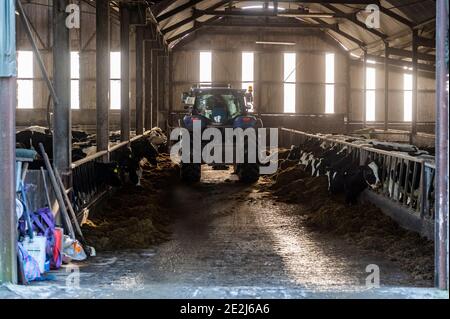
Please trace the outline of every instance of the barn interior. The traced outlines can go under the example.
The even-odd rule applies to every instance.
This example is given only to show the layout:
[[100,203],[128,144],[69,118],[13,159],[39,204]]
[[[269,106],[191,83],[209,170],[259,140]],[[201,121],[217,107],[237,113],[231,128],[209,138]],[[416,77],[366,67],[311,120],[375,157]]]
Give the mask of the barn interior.
[[[321,0],[295,1],[185,0],[4,0],[0,6],[0,181],[0,298],[448,298],[448,1],[440,0]],[[246,96],[241,116],[258,124],[271,138],[269,163],[275,163],[276,170],[245,183],[240,166],[204,164],[196,172],[199,180],[186,182],[183,164],[170,153],[192,109],[186,98],[212,88]],[[35,276],[24,271],[26,248],[44,257]],[[51,257],[38,247],[38,239],[48,237],[54,239]],[[38,228],[48,211],[53,222]],[[349,176],[359,176],[364,185],[358,187]],[[365,174],[372,174],[376,182],[370,183]]]

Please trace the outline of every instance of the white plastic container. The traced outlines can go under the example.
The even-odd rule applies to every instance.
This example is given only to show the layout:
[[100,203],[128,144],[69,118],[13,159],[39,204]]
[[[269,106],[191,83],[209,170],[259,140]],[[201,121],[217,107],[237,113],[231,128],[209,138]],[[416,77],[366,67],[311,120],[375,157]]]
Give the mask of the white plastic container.
[[22,242],[23,246],[28,252],[37,262],[38,263],[41,274],[45,273],[46,250],[46,244],[47,238],[43,236],[39,236],[35,235],[33,239],[31,239],[28,237]]

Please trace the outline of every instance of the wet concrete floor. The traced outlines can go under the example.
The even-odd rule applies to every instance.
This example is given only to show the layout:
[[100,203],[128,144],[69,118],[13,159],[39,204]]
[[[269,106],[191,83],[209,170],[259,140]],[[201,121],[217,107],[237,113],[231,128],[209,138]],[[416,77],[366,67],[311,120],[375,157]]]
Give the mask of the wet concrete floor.
[[[172,239],[158,246],[145,250],[102,253],[75,268],[70,265],[53,274],[58,278],[57,283],[51,282],[34,283],[31,287],[8,286],[9,294],[0,288],[0,296],[35,298],[114,298],[251,298],[255,297],[268,298],[431,298],[440,296],[440,292],[423,289],[400,289],[395,287],[412,287],[422,285],[382,256],[359,250],[341,240],[315,233],[302,226],[302,219],[296,212],[297,206],[276,202],[257,192],[254,186],[245,186],[235,181],[231,171],[214,171],[206,166],[203,172],[202,183],[194,187],[180,186],[174,190],[172,207],[175,218]],[[380,271],[380,289],[369,289],[366,285],[366,278],[371,274],[365,271],[369,265],[376,265]]]

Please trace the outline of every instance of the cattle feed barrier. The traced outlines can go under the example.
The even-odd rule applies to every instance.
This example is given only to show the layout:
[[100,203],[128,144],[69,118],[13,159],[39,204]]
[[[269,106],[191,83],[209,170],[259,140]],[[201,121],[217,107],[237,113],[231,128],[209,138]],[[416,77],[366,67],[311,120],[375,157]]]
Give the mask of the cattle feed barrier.
[[148,135],[151,131],[147,131],[140,135],[136,136],[127,141],[122,142],[118,144],[110,146],[108,150],[100,151],[84,158],[71,164],[73,188],[73,204],[78,218],[81,218],[87,210],[98,202],[112,189],[106,185],[102,185],[98,183],[95,172],[95,162],[102,162],[103,158],[114,160],[116,152],[127,146],[132,142],[139,140]]
[[[399,211],[408,213],[407,218],[414,217],[421,222],[428,224],[434,222],[434,192],[435,164],[433,160],[411,156],[402,153],[382,150],[371,147],[367,145],[359,145],[344,141],[329,135],[319,135],[307,133],[291,129],[282,128],[280,134],[280,146],[288,147],[301,144],[309,138],[313,138],[325,143],[329,146],[336,146],[341,149],[347,147],[348,151],[353,155],[355,160],[359,160],[361,165],[365,164],[367,159],[374,160],[378,163],[380,181],[382,186],[377,190],[370,189],[367,192],[376,194],[378,199],[382,199],[391,207],[397,207]],[[417,188],[414,187],[413,182],[418,180],[419,184]],[[398,167],[407,168],[398,170]],[[407,185],[403,188],[399,185]]]

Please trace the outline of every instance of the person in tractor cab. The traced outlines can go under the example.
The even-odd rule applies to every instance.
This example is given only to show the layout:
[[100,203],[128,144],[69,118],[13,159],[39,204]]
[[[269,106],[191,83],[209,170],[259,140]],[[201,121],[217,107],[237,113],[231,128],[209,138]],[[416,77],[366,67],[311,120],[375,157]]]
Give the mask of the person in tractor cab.
[[[248,112],[253,106],[252,88],[248,91],[241,89],[234,89],[229,85],[213,85],[207,86],[197,85],[193,86],[190,92],[184,92],[182,96],[182,100],[188,113],[184,116],[182,124],[192,133],[194,121],[200,121],[202,130],[211,127],[219,129],[222,133],[230,129],[255,130],[255,133],[262,121],[253,113]],[[242,163],[237,161],[235,155],[232,161],[224,163],[208,163],[215,169],[228,169],[228,165],[233,164],[235,172],[241,181],[250,183],[255,182],[259,179],[259,163],[250,161],[246,158]],[[200,181],[201,173],[201,163],[181,162],[180,171],[181,179],[189,183],[194,183]],[[248,139],[238,145],[236,138],[230,143],[223,145],[222,151],[231,146],[234,155],[239,147],[243,148],[246,153],[249,145]],[[202,141],[202,148],[209,143],[206,141]]]

